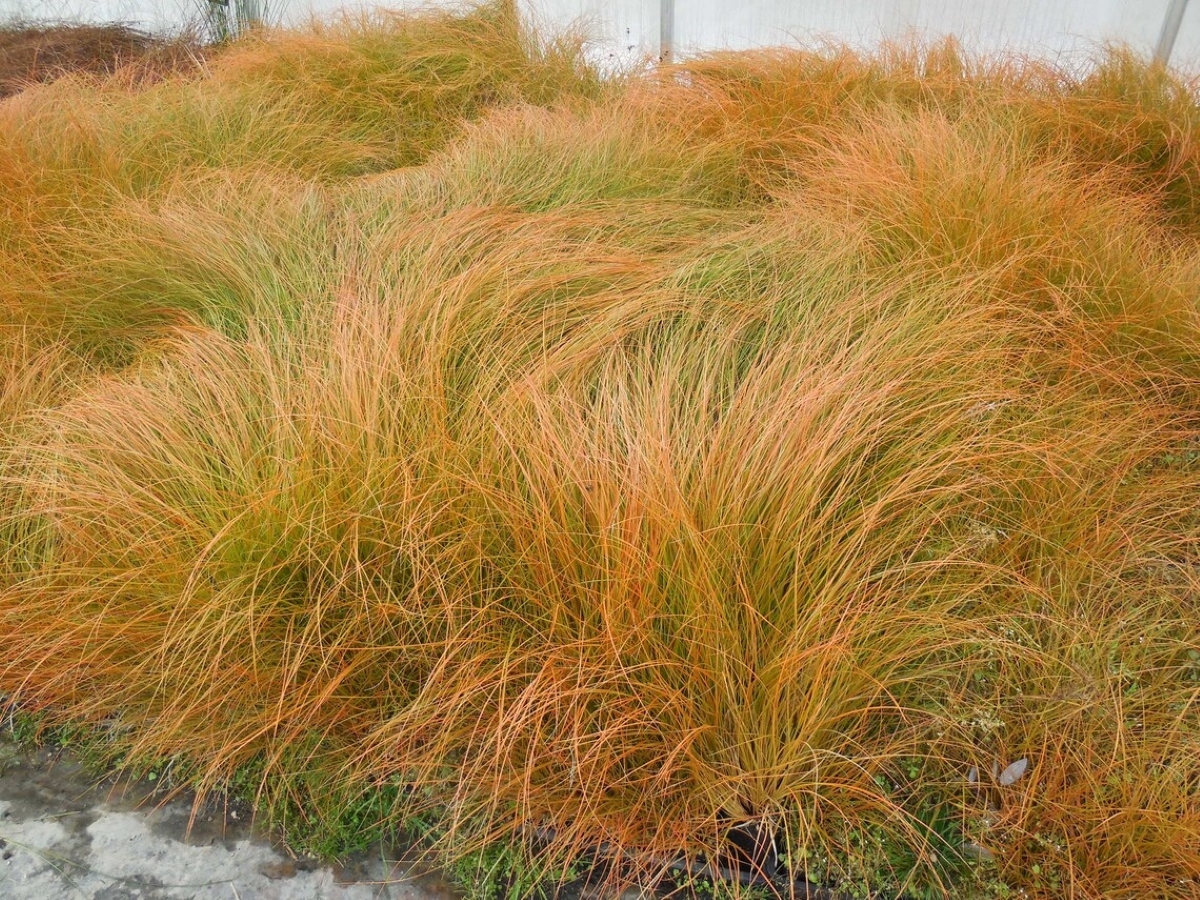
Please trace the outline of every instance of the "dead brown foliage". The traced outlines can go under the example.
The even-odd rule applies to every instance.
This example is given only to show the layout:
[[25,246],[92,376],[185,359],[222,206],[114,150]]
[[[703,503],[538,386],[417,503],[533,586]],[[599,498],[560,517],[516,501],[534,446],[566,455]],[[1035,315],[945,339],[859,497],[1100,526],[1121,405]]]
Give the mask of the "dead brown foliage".
[[198,42],[186,36],[167,38],[153,35],[123,24],[63,24],[41,25],[14,24],[0,28],[0,97],[10,96],[33,84],[49,82],[66,74],[81,72],[99,75],[107,75],[129,68],[139,81],[155,81],[171,73],[195,67],[201,58],[201,49]]

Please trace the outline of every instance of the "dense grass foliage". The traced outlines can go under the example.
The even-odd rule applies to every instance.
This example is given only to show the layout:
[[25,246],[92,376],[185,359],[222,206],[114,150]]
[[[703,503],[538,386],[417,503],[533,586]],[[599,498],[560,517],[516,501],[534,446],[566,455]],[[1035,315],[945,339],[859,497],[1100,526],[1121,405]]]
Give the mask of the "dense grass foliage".
[[972,61],[953,47],[714,55],[667,70],[602,81],[571,42],[537,40],[504,3],[460,13],[388,15],[242,39],[195,71],[162,80],[67,78],[0,102],[0,532],[0,692],[44,723],[95,724],[113,757],[143,766],[166,760],[197,787],[246,786],[298,843],[334,854],[387,828],[422,826],[451,854],[531,854],[551,869],[584,854],[616,861],[614,879],[723,858],[732,831],[772,840],[760,860],[857,896],[1195,897],[1200,878],[1200,109],[1191,86],[1116,52],[1075,78],[1033,63]]

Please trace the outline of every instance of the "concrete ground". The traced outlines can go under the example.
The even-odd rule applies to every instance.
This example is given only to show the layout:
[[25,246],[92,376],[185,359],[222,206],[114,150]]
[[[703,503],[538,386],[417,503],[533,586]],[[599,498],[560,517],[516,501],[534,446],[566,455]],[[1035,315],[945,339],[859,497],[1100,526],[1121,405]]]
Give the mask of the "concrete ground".
[[0,743],[0,897],[4,900],[279,900],[456,900],[457,894],[435,873],[417,873],[410,862],[389,859],[382,851],[355,859],[338,868],[293,858],[253,830],[247,808],[229,804],[202,809],[188,829],[193,810],[190,797],[163,802],[152,794],[152,785],[110,781],[95,786],[76,762],[45,750],[26,754]]

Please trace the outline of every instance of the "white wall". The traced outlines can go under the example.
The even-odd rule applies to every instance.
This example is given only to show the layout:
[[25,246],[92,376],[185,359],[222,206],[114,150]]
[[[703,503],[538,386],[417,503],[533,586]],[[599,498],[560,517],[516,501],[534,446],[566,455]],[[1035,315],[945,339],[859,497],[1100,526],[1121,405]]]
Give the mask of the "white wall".
[[[1170,0],[675,0],[675,40],[680,53],[703,49],[740,48],[829,40],[869,47],[883,39],[916,36],[928,39],[953,34],[977,52],[1006,50],[1066,61],[1085,58],[1107,42],[1122,42],[1149,56],[1155,48]],[[659,0],[528,0],[533,6],[563,21],[583,15],[603,24],[610,52],[620,52],[631,44],[656,53],[659,34]],[[1174,51],[1172,62],[1191,71],[1200,71],[1200,0],[1191,0]]]
[[[1154,47],[1170,0],[676,0],[676,41],[679,51],[773,45],[831,39],[868,47],[881,39],[916,35],[928,38],[954,33],[971,48],[986,52],[1004,49],[1062,60],[1084,57],[1106,41],[1121,41],[1148,55]],[[597,54],[621,60],[656,53],[659,37],[659,0],[521,0],[524,5],[547,23],[587,20],[598,40]],[[202,0],[0,0],[0,16],[129,21],[153,28],[170,27],[196,15]],[[1200,0],[1191,0],[1171,62],[1187,70],[1200,72]],[[315,11],[320,14],[344,5],[346,0],[268,0],[285,20],[298,21]],[[420,0],[390,0],[391,5],[421,6]]]

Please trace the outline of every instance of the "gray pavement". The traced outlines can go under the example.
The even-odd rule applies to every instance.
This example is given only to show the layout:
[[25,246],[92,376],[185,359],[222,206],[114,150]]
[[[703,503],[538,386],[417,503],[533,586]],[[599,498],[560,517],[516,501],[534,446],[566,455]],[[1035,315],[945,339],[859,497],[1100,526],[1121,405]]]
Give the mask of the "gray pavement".
[[22,754],[9,745],[0,745],[0,897],[4,900],[266,900],[456,900],[457,894],[434,872],[418,872],[411,861],[391,859],[382,851],[364,855],[336,868],[293,857],[253,830],[248,809],[237,804],[211,804],[194,814],[190,796],[166,801],[154,794],[153,785],[108,780],[97,786],[73,759],[44,750]]

